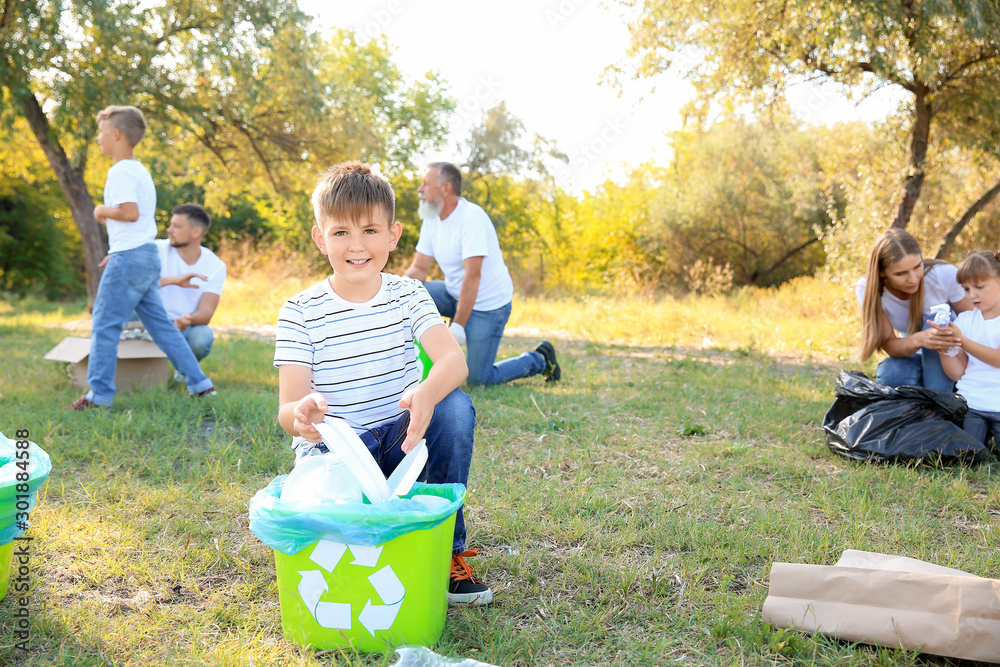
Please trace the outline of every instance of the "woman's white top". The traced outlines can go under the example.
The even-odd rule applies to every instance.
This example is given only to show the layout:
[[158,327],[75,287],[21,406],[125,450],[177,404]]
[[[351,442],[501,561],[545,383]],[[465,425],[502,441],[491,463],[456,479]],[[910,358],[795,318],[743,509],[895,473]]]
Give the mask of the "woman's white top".
[[[952,304],[965,298],[964,288],[956,281],[957,267],[951,264],[945,263],[935,265],[926,270],[923,279],[923,322],[932,318],[931,307],[945,303]],[[892,326],[898,333],[900,337],[906,337],[909,314],[909,299],[900,299],[884,288],[881,300],[883,309],[887,315]],[[867,277],[863,276],[857,281],[856,292],[859,303],[863,305]]]

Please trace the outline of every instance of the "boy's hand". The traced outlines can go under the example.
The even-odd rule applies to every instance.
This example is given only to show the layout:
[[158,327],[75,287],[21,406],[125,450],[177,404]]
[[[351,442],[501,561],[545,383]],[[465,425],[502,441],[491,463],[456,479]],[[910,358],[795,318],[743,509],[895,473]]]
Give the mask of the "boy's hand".
[[302,437],[310,442],[319,442],[322,437],[313,425],[323,421],[328,406],[326,400],[321,394],[314,392],[301,399],[295,406],[293,410],[293,428]]
[[429,402],[425,396],[421,393],[418,387],[404,394],[398,403],[399,407],[408,411],[410,415],[406,438],[400,447],[404,453],[409,453],[423,437],[433,415],[435,404]]
[[98,267],[103,269],[108,263],[110,259],[110,255],[108,253],[102,260],[99,264]]

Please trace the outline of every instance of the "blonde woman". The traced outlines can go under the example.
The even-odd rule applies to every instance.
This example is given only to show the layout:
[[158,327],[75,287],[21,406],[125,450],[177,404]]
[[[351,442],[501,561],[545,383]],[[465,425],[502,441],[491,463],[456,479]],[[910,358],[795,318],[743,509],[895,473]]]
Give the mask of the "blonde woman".
[[956,280],[957,267],[941,260],[924,260],[918,243],[911,235],[901,229],[889,229],[878,238],[870,254],[867,273],[857,282],[856,293],[862,308],[862,339],[858,355],[863,362],[880,350],[888,355],[877,367],[876,382],[888,386],[916,385],[943,391],[953,391],[955,385],[942,369],[939,353],[960,343],[949,330],[930,327],[931,306],[949,303],[954,314],[970,309],[963,287]]

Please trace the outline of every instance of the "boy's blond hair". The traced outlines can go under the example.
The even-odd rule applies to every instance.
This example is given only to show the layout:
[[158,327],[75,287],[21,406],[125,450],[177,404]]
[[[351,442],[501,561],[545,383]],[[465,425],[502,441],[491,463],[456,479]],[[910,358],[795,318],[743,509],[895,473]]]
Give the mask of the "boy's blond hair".
[[387,224],[391,226],[394,220],[395,198],[391,184],[382,176],[373,172],[370,166],[357,161],[351,161],[334,165],[321,175],[312,196],[312,202],[317,223],[320,226],[324,220],[331,218],[346,220],[356,223],[366,221],[368,217],[376,215],[375,209],[379,209],[386,217]]
[[96,119],[98,124],[105,121],[115,128],[122,132],[129,145],[134,148],[142,139],[147,129],[147,123],[141,110],[134,106],[119,106],[113,105],[107,107],[98,113]]

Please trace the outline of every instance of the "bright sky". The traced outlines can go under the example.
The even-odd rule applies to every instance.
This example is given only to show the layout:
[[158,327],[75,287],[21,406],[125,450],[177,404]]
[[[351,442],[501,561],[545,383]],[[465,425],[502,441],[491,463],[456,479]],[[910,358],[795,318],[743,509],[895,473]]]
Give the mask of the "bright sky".
[[[556,175],[561,185],[575,190],[590,189],[607,177],[620,178],[631,167],[651,159],[663,165],[670,159],[666,134],[681,127],[680,109],[691,93],[690,87],[671,72],[651,81],[629,82],[620,98],[613,87],[599,84],[605,67],[624,61],[629,32],[618,7],[596,0],[510,0],[500,3],[459,0],[356,0],[350,3],[325,0],[299,0],[300,8],[317,18],[320,27],[353,27],[362,38],[385,34],[394,49],[394,62],[407,75],[416,79],[432,68],[441,72],[458,104],[446,150],[422,157],[460,162],[462,158],[457,146],[481,120],[485,111],[504,99],[510,112],[522,120],[529,138],[537,134],[556,141],[571,162]],[[883,117],[891,103],[888,94],[868,101],[856,108],[830,88],[800,86],[790,97],[797,115],[805,121],[826,123],[854,119],[872,120]]]

